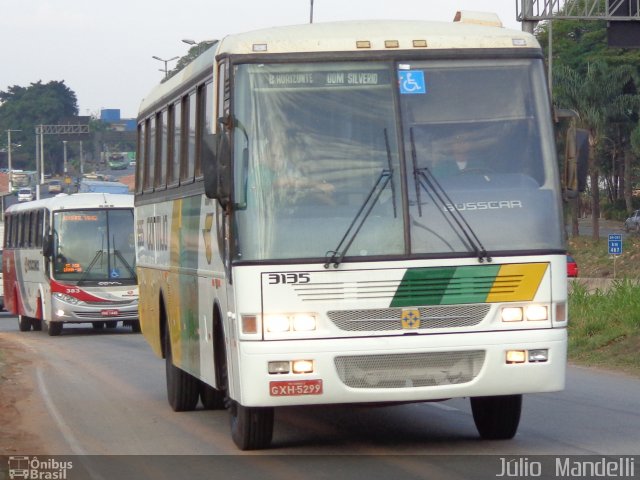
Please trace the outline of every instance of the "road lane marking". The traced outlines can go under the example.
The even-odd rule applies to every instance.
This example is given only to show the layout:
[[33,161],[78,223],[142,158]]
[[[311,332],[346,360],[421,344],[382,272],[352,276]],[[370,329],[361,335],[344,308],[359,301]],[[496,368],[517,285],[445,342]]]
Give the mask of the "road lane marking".
[[64,420],[61,414],[54,404],[54,403],[45,384],[41,368],[37,366],[36,372],[38,387],[44,400],[46,407],[64,438],[74,454],[83,456],[88,454],[82,447],[69,426]]

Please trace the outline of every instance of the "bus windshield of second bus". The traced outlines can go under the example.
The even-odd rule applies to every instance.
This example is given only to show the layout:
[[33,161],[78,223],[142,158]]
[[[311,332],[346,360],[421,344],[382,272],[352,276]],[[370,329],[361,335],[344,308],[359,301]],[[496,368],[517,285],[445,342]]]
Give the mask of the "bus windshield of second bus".
[[132,229],[133,221],[131,209],[112,210],[67,210],[55,212],[53,219],[53,275],[54,279],[81,283],[102,282],[116,279],[122,283],[136,283],[134,242]]
[[445,60],[389,62],[337,62],[240,64],[235,67],[234,115],[244,132],[235,136],[235,208],[238,229],[236,259],[250,261],[324,257],[332,263],[345,256],[355,258],[402,255],[425,255],[484,256],[514,250],[535,251],[562,250],[563,244],[553,134],[545,119],[550,115],[542,60],[536,58]]

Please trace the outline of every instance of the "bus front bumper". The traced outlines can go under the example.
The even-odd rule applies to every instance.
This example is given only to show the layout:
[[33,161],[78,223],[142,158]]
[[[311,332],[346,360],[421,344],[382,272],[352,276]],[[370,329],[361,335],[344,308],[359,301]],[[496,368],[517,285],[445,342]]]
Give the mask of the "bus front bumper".
[[[238,342],[239,369],[232,379],[240,388],[231,385],[231,395],[244,406],[270,406],[427,401],[461,397],[489,396],[558,391],[564,388],[565,380],[567,345],[567,333],[565,328],[550,329],[467,333],[440,335],[420,335],[389,337],[281,341]],[[313,372],[305,373],[268,373],[278,367],[283,371],[297,360],[312,362]]]
[[99,306],[91,305],[73,305],[55,298],[52,300],[51,317],[51,322],[82,323],[88,323],[102,321],[115,321],[138,320],[138,306],[137,302],[125,305],[119,304],[110,305],[105,303]]

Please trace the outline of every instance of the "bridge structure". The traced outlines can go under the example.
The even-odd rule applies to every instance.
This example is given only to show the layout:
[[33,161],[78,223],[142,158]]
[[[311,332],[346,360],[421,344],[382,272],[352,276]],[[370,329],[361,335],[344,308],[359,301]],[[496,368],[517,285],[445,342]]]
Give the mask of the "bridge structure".
[[532,34],[536,25],[539,21],[549,21],[549,25],[552,26],[552,20],[600,20],[607,21],[608,41],[610,47],[635,48],[640,48],[640,0],[581,0],[577,1],[555,0],[516,0],[516,16],[518,21],[522,22],[522,29]]

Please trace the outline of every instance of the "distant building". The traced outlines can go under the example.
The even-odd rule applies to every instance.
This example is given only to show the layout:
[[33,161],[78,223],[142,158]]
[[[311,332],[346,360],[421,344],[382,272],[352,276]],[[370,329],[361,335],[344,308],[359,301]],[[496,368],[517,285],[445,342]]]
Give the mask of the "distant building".
[[136,130],[136,119],[122,119],[120,113],[120,109],[101,109],[100,119],[101,121],[110,125],[110,130],[114,131],[123,132],[132,132]]

